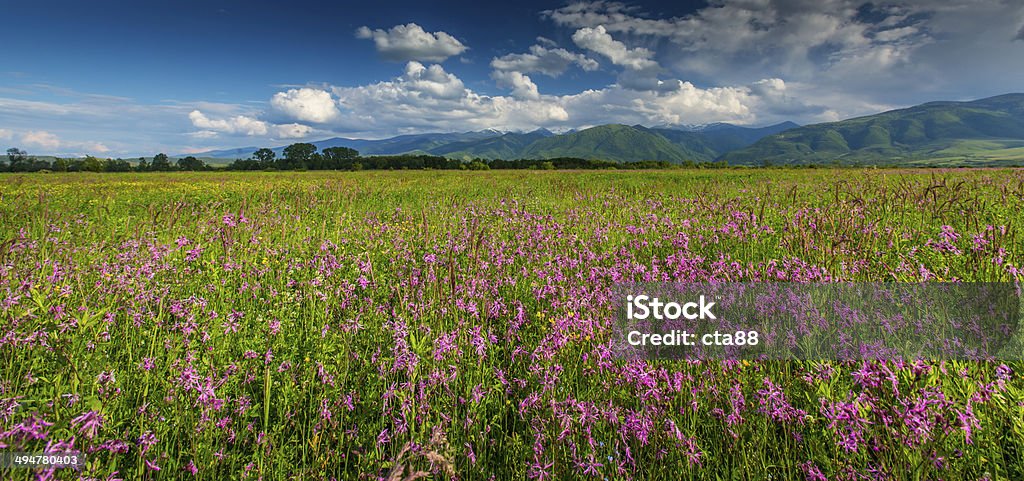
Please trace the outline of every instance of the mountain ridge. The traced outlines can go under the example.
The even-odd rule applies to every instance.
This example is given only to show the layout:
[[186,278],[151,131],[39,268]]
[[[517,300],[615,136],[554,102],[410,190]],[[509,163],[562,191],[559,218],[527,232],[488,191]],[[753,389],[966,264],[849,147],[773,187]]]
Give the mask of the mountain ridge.
[[[383,155],[426,154],[466,160],[477,158],[488,159],[545,159],[561,157],[575,157],[619,161],[658,160],[678,163],[688,161],[711,161],[723,152],[722,147],[747,146],[765,135],[798,126],[790,121],[770,126],[755,128],[720,123],[697,131],[687,126],[681,128],[648,128],[640,125],[606,124],[579,130],[571,130],[558,134],[542,128],[527,132],[504,132],[489,130],[471,132],[411,134],[376,140],[336,137],[310,142],[320,150],[332,147],[346,147],[355,149],[362,155]],[[178,157],[189,155],[206,158],[229,159],[250,157],[258,147],[242,147],[171,156]],[[271,148],[278,156],[283,155],[284,145]]]
[[[959,157],[975,166],[998,161],[1002,152],[1024,147],[1024,94],[1012,93],[970,101],[937,101],[839,121],[808,125],[764,137],[746,147],[727,152],[719,158],[733,165],[782,164],[816,164],[836,162],[847,164],[870,164],[923,163],[940,160],[954,160]],[[1007,159],[1020,155],[1006,152]]]
[[[724,161],[731,165],[799,165],[836,163],[852,165],[1002,165],[1009,161],[1024,162],[1024,93],[1013,93],[969,101],[936,101],[843,120],[801,126],[790,121],[757,128],[722,123],[647,127],[640,125],[609,124],[555,134],[545,129],[523,132],[487,130],[472,132],[412,134],[377,140],[353,139],[338,137],[311,142],[319,149],[339,146],[352,148],[367,156],[414,154],[438,155],[460,160],[485,159],[545,159],[568,157],[624,162],[652,160],[676,163]],[[239,158],[251,155],[256,147],[203,152],[191,155],[210,158]],[[282,146],[272,149],[280,156],[283,150]]]

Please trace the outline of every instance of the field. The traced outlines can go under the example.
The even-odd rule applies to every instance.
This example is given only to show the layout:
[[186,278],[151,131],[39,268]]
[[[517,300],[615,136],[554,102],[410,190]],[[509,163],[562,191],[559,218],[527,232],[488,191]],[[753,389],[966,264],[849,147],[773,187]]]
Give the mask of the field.
[[88,456],[84,469],[0,471],[2,479],[429,479],[1024,480],[1024,363],[952,361],[652,362],[611,359],[607,349],[611,286],[621,281],[1020,281],[1024,239],[1024,170],[723,169],[625,172],[345,172],[149,174],[41,174],[0,176],[0,451],[77,450]]

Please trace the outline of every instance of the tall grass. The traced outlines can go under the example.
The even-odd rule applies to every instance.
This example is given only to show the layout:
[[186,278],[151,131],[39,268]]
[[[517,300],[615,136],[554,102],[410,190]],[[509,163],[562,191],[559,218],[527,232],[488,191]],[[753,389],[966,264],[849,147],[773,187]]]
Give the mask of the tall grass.
[[927,171],[719,170],[655,172],[415,172],[42,175],[0,176],[0,450],[83,450],[90,460],[84,470],[8,470],[3,479],[481,479],[1024,479],[1024,364],[992,362],[684,362],[615,360],[608,353],[611,285],[621,281],[1019,281],[1024,213],[1024,172],[1013,170]]

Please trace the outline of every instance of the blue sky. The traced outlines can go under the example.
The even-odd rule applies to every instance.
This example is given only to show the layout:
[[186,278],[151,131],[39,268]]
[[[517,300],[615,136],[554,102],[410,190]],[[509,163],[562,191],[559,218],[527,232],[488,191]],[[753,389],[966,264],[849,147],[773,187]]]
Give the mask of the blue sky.
[[1024,90],[1024,2],[1009,0],[896,0],[880,5],[851,0],[715,0],[707,2],[389,2],[385,3],[212,1],[74,2],[0,0],[5,19],[0,41],[0,146],[17,146],[36,154],[124,156],[198,152],[217,148],[278,145],[337,136],[372,138],[428,131],[567,129],[609,123],[660,125],[718,122],[762,126],[784,120],[808,123],[840,119],[933,100],[962,100]]

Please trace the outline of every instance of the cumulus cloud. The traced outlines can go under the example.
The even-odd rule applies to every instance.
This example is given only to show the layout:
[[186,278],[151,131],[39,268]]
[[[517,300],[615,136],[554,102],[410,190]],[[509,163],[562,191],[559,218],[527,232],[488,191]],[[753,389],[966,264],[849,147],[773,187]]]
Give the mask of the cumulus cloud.
[[29,131],[22,135],[21,141],[26,144],[50,151],[53,151],[60,148],[61,143],[59,139],[56,135],[46,131]]
[[[10,147],[22,147],[40,155],[49,154],[66,155],[101,154],[109,156],[133,157],[161,152],[179,152],[188,132],[194,130],[187,113],[197,108],[212,116],[236,115],[253,108],[247,105],[206,102],[184,102],[166,101],[158,103],[148,103],[125,98],[91,93],[39,84],[19,85],[19,93],[0,91],[0,95],[22,95],[26,98],[0,97],[0,125],[11,130]],[[21,136],[28,131],[47,132],[57,137],[60,144],[57,149],[51,151],[21,142]]]
[[[825,55],[825,63],[839,63],[848,55],[857,52],[863,57],[866,51],[876,46],[907,49],[926,41],[926,35],[909,25],[903,25],[909,14],[905,9],[890,9],[874,13],[890,20],[888,27],[859,20],[864,11],[859,8],[862,2],[851,0],[825,0],[810,2],[795,2],[778,0],[734,1],[718,0],[689,16],[670,18],[648,18],[635,8],[616,2],[581,2],[543,13],[558,24],[580,29],[584,32],[599,31],[666,39],[674,46],[666,50],[678,71],[708,75],[721,75],[734,66],[753,63],[759,70],[774,64],[780,72],[789,74],[817,65],[812,55]],[[611,36],[590,34],[606,43]]]
[[334,100],[329,92],[322,90],[310,88],[300,88],[277,93],[272,98],[270,104],[275,110],[295,120],[319,123],[325,123],[337,117],[339,113]]
[[728,87],[701,89],[688,82],[680,82],[676,88],[667,92],[630,90],[617,85],[599,90],[592,90],[565,97],[562,101],[573,116],[584,124],[594,125],[612,122],[632,124],[638,123],[647,125],[662,124],[686,124],[728,121],[740,124],[754,122],[757,118],[749,105],[751,101],[749,91],[740,87]]
[[425,98],[445,99],[449,100],[463,97],[466,93],[464,83],[456,76],[445,71],[440,65],[434,64],[427,67],[418,62],[413,61],[408,63],[406,67],[403,85],[411,91],[421,95]]
[[497,70],[492,73],[492,77],[497,81],[500,86],[511,88],[513,96],[517,98],[536,100],[540,99],[539,90],[530,77],[517,71],[505,71]]
[[9,130],[5,129],[0,129],[0,140],[7,140],[13,138],[13,134],[14,133]]
[[259,136],[266,135],[269,130],[267,123],[251,117],[240,115],[225,119],[211,119],[197,109],[189,113],[189,118],[195,127],[209,131],[221,132],[232,134],[241,134],[251,136]]
[[768,115],[781,119],[797,118],[802,119],[831,120],[830,115],[827,119],[823,117],[828,109],[823,106],[806,102],[792,92],[789,85],[781,78],[768,78],[753,82],[748,88],[755,100],[754,107],[763,115]]
[[682,80],[663,80],[657,88],[635,89],[617,83],[601,89],[592,89],[569,95],[542,95],[528,75],[513,71],[492,71],[492,78],[513,92],[507,96],[483,95],[465,86],[459,78],[437,65],[426,66],[410,61],[402,75],[392,80],[356,87],[334,87],[332,91],[342,107],[342,116],[331,126],[338,131],[377,137],[404,133],[471,130],[486,128],[519,129],[577,127],[610,123],[643,124],[688,124],[726,121],[741,124],[757,124],[787,120],[783,113],[800,111],[809,116],[825,116],[823,108],[798,101],[785,81],[775,78],[763,79],[748,85],[703,88]]
[[287,124],[281,124],[273,126],[273,130],[276,137],[282,139],[298,139],[308,137],[313,132],[312,128],[306,125],[295,123],[291,123]]
[[493,69],[506,72],[539,73],[552,77],[557,77],[564,73],[573,63],[586,71],[594,71],[600,66],[596,61],[581,54],[573,53],[561,48],[547,48],[554,46],[554,42],[543,37],[538,37],[538,41],[545,43],[548,47],[537,44],[530,47],[529,52],[525,53],[509,54],[494,58],[490,64]]
[[28,147],[35,147],[49,154],[64,154],[68,153],[83,154],[102,154],[111,151],[108,147],[102,143],[90,141],[66,141],[61,139],[57,135],[47,131],[37,130],[25,132],[21,137],[21,142]]
[[542,44],[547,46],[550,47],[557,47],[558,43],[553,40],[543,36],[539,36],[535,38],[538,44]]
[[110,152],[110,148],[102,143],[96,142],[79,142],[70,144],[71,145],[88,152],[104,154]]
[[209,138],[214,137],[216,133],[223,133],[235,135],[256,136],[268,136],[284,139],[304,138],[312,133],[313,129],[306,125],[296,123],[284,124],[273,124],[249,116],[241,115],[218,119],[211,118],[198,110],[192,110],[188,116],[194,127],[202,129],[192,135],[198,138]]
[[387,30],[379,29],[372,30],[365,26],[356,29],[356,37],[363,39],[372,39],[378,52],[383,58],[394,61],[412,61],[442,62],[450,57],[464,53],[469,48],[446,32],[440,31],[432,33],[426,31],[420,26],[414,23],[402,25],[397,25]]
[[609,58],[613,64],[635,70],[658,69],[658,64],[651,59],[653,52],[645,48],[627,48],[625,44],[612,38],[603,25],[599,25],[593,28],[587,27],[579,29],[573,34],[572,39],[579,47],[590,50]]
[[[616,1],[581,1],[543,12],[542,16],[563,27],[582,30],[606,43],[608,39],[592,33],[599,29],[627,43],[617,51],[637,44],[657,48],[659,65],[676,76],[707,84],[748,84],[759,79],[775,77],[818,87],[802,89],[800,94],[813,96],[813,102],[820,103],[838,91],[849,97],[859,97],[863,106],[898,102],[906,105],[939,98],[975,98],[1009,91],[1007,86],[1024,82],[1024,64],[1009,65],[1005,59],[1024,56],[1024,43],[1010,40],[1021,35],[1021,24],[1024,20],[1024,3],[1001,0],[973,0],[969,2],[950,2],[942,0],[895,0],[873,3],[855,0],[710,0],[707,5],[684,17],[665,17],[648,14],[638,7]],[[630,80],[642,80],[651,86],[651,75],[619,80],[625,86]],[[976,75],[981,71],[1001,74]]]
[[386,135],[398,132],[411,132],[480,129],[493,127],[516,128],[529,128],[568,120],[568,113],[559,105],[533,96],[523,78],[520,89],[528,98],[483,95],[466,87],[461,79],[436,64],[426,66],[418,62],[408,62],[403,75],[394,79],[356,87],[333,87],[332,91],[338,98],[344,115],[333,125],[336,129],[351,132],[361,132],[373,135]]

